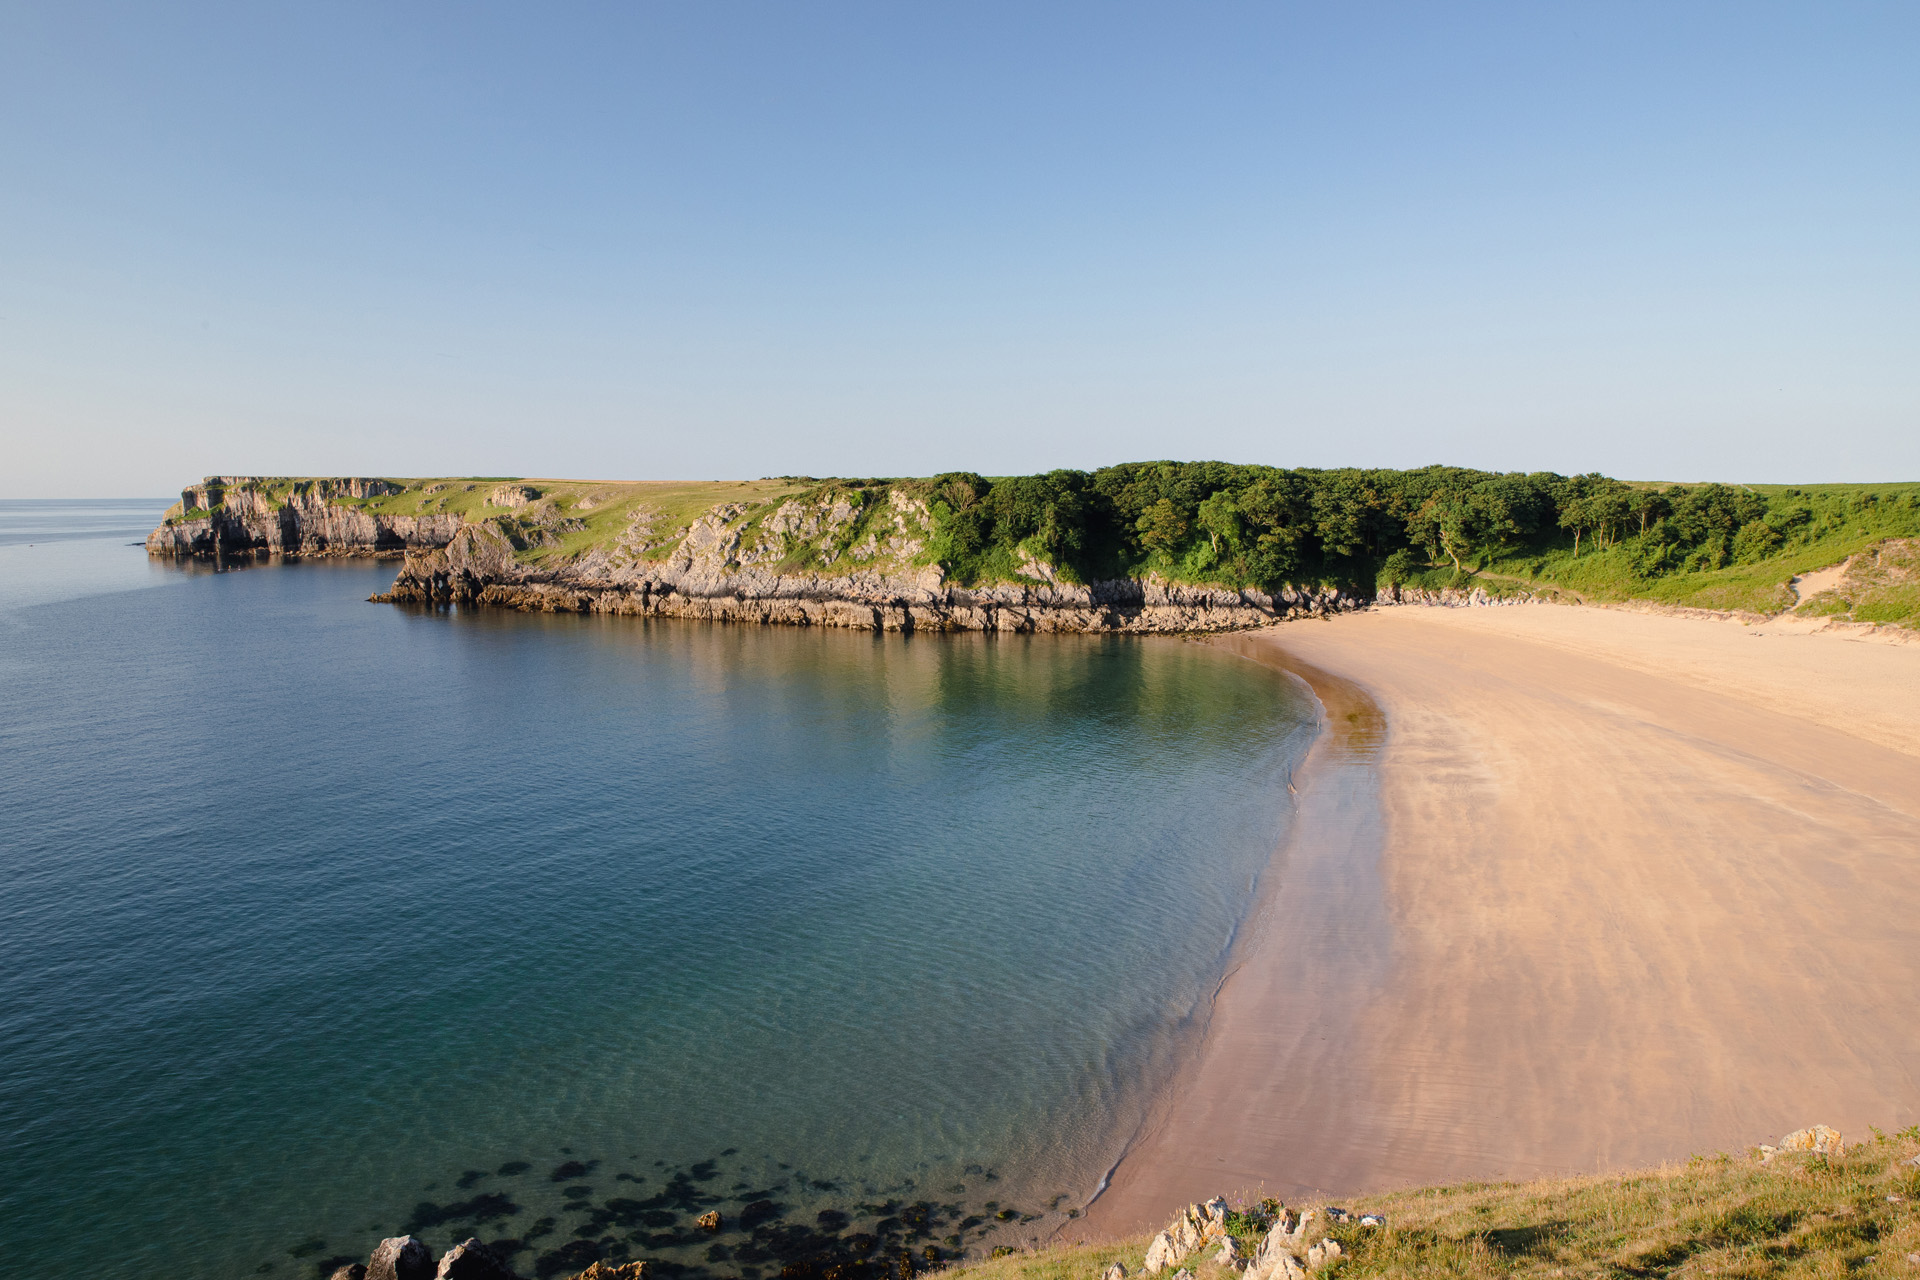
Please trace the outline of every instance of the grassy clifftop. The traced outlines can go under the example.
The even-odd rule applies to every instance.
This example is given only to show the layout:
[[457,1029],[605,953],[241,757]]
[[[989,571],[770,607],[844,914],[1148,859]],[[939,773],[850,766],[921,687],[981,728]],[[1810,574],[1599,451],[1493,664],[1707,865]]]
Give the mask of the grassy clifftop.
[[[1332,1223],[1325,1234],[1343,1245],[1343,1256],[1324,1274],[1338,1278],[1440,1276],[1495,1280],[1511,1277],[1633,1277],[1910,1276],[1920,1273],[1920,1131],[1910,1129],[1896,1136],[1876,1135],[1838,1155],[1782,1154],[1763,1164],[1753,1154],[1695,1159],[1685,1165],[1619,1175],[1404,1190],[1340,1202],[1345,1209],[1385,1217],[1384,1228]],[[1137,1277],[1148,1245],[1144,1237],[1108,1245],[1060,1246],[983,1261],[948,1273],[958,1280],[1096,1280],[1116,1260]],[[1185,1263],[1196,1280],[1230,1280],[1235,1273],[1203,1256]],[[1257,1216],[1234,1214],[1228,1223],[1250,1245],[1256,1242]]]
[[[954,472],[928,478],[832,479],[789,477],[736,482],[634,483],[480,477],[360,480],[231,477],[188,490],[172,519],[199,518],[242,493],[273,506],[320,499],[386,516],[454,515],[499,526],[523,562],[557,568],[596,549],[630,562],[667,558],[701,518],[733,535],[762,564],[792,571],[843,573],[865,568],[937,565],[956,584],[1057,580],[1082,582],[1153,575],[1174,583],[1271,589],[1284,585],[1488,589],[1603,601],[1637,600],[1769,614],[1790,608],[1873,622],[1920,624],[1920,484],[1787,486],[1628,483],[1597,475],[1493,473],[1457,468],[1308,470],[1207,463],[1154,462],[1009,478]],[[1801,600],[1788,584],[1797,575],[1850,560],[1852,572],[1821,600]]]

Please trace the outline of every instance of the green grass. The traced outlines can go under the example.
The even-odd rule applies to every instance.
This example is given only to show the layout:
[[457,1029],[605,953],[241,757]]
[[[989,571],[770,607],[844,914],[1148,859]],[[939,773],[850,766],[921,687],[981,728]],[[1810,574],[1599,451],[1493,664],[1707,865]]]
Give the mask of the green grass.
[[[1920,1270],[1907,1256],[1920,1252],[1920,1170],[1908,1162],[1920,1154],[1920,1134],[1910,1130],[1896,1137],[1876,1136],[1838,1156],[1782,1155],[1763,1165],[1751,1154],[1694,1159],[1686,1165],[1615,1175],[1411,1189],[1337,1201],[1351,1211],[1385,1215],[1386,1227],[1327,1226],[1320,1233],[1339,1241],[1346,1253],[1326,1274],[1338,1278],[1439,1276],[1483,1280],[1511,1277],[1669,1277],[1913,1276]],[[954,1280],[1094,1280],[1116,1259],[1137,1275],[1149,1237],[1145,1234],[1111,1244],[1051,1247],[961,1266],[947,1273]],[[1186,1262],[1197,1280],[1227,1280],[1232,1274],[1203,1257]]]
[[[1602,602],[1644,600],[1668,605],[1769,615],[1796,607],[1796,598],[1789,584],[1794,577],[1841,563],[1897,539],[1920,536],[1920,485],[1751,487],[1787,509],[1808,512],[1771,553],[1748,562],[1648,574],[1637,561],[1641,550],[1634,539],[1624,539],[1600,551],[1585,546],[1577,557],[1569,546],[1489,558],[1485,569],[1536,586],[1557,588],[1581,598]],[[1860,609],[1831,610],[1858,620],[1914,625],[1920,618],[1911,595],[1895,582]]]
[[[1787,610],[1865,622],[1920,626],[1920,571],[1884,551],[1920,537],[1920,485],[1704,486],[1687,491],[1587,477],[1504,477],[1440,468],[1417,472],[1320,473],[1169,463],[992,479],[960,473],[925,479],[819,479],[808,477],[702,482],[607,482],[500,477],[388,478],[400,491],[367,499],[333,498],[337,504],[393,517],[444,514],[493,523],[511,538],[521,563],[556,570],[599,548],[610,552],[642,513],[653,529],[639,558],[657,562],[671,555],[690,523],[724,503],[744,506],[734,525],[746,547],[757,544],[770,514],[790,497],[817,504],[845,499],[855,512],[848,524],[811,538],[788,537],[770,567],[788,573],[844,574],[866,567],[849,553],[888,516],[895,492],[927,505],[933,516],[918,564],[938,562],[956,583],[1031,582],[1021,571],[1024,553],[1049,562],[1066,581],[1154,573],[1176,582],[1222,586],[1393,585],[1596,602],[1640,601],[1769,616]],[[1504,486],[1536,506],[1521,524],[1474,526],[1470,511],[1459,542],[1444,550],[1418,512]],[[1667,516],[1610,517],[1602,543],[1589,524],[1580,542],[1554,516],[1596,485],[1637,493],[1659,490]],[[1790,580],[1852,557],[1885,570],[1817,604],[1796,599]],[[276,506],[315,481],[271,476],[248,485]],[[503,483],[530,485],[542,496],[528,508],[496,508],[487,499]],[[1207,523],[1211,504],[1237,495],[1236,524]],[[1288,507],[1259,486],[1292,486]],[[1166,515],[1135,518],[1134,508]]]

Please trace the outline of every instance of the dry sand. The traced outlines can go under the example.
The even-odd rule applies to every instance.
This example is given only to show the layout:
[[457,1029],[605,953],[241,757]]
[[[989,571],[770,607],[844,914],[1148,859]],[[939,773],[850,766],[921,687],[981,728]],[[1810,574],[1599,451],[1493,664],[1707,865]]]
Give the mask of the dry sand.
[[1304,676],[1327,705],[1330,725],[1303,771],[1293,840],[1277,859],[1195,1059],[1070,1238],[1119,1234],[1161,1224],[1178,1204],[1220,1192],[1337,1193],[1417,1183],[1627,1167],[1746,1146],[1805,1124],[1905,1126],[1920,1118],[1920,646],[1867,643],[1801,629],[1584,608],[1527,606],[1496,609],[1389,609],[1291,624],[1221,643]]

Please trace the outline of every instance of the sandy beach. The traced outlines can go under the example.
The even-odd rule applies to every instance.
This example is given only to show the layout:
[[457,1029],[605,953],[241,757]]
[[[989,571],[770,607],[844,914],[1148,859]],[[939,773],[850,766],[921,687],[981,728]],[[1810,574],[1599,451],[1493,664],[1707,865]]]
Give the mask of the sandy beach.
[[1920,645],[1878,643],[1808,628],[1573,607],[1399,608],[1290,624],[1217,642],[1304,678],[1327,708],[1328,727],[1298,775],[1298,815],[1215,1003],[1203,1045],[1069,1240],[1157,1227],[1179,1204],[1221,1192],[1301,1197],[1423,1183],[1629,1167],[1743,1147],[1818,1121],[1855,1133],[1920,1121]]

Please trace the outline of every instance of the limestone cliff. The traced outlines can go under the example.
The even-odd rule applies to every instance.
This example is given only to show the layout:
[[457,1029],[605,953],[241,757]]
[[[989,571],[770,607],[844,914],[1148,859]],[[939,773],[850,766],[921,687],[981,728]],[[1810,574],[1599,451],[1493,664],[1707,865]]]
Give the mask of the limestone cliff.
[[358,478],[276,481],[269,477],[213,477],[183,490],[181,504],[146,538],[149,554],[167,556],[223,556],[254,552],[287,555],[396,555],[410,548],[445,546],[463,524],[462,516],[453,513],[414,515],[386,514],[363,509],[354,502],[402,492],[403,487],[385,480]]
[[524,611],[605,613],[727,621],[831,626],[880,631],[1123,632],[1181,633],[1254,627],[1285,617],[1352,609],[1363,603],[1351,594],[1328,588],[1284,588],[1277,592],[1185,586],[1154,579],[1123,579],[1086,585],[1041,581],[961,587],[947,583],[937,564],[840,574],[786,572],[754,562],[720,512],[698,523],[665,563],[616,563],[594,556],[551,570],[516,563],[509,538],[489,526],[468,524],[443,549],[409,552],[386,601],[500,606]]
[[1043,559],[1025,557],[1019,581],[962,587],[947,582],[940,565],[923,562],[930,520],[924,505],[894,490],[888,503],[854,528],[855,508],[840,494],[788,500],[769,511],[725,502],[692,521],[663,558],[646,557],[661,533],[643,511],[615,544],[548,567],[516,559],[515,531],[490,524],[467,524],[441,549],[409,553],[385,601],[479,604],[539,612],[581,612],[890,631],[1211,631],[1259,626],[1285,616],[1355,608],[1356,596],[1316,587],[1262,591],[1180,586],[1153,578],[1066,584]]
[[1005,580],[971,585],[951,582],[935,553],[935,516],[926,496],[903,482],[767,481],[731,484],[659,485],[565,482],[211,477],[182,491],[182,502],[146,541],[153,555],[405,555],[387,601],[856,628],[880,631],[1109,632],[1196,632],[1255,627],[1283,617],[1356,608],[1365,601],[1353,592],[1324,587],[1290,587],[1269,591],[1175,584],[1155,575],[1075,584],[1033,551],[1021,550]]

